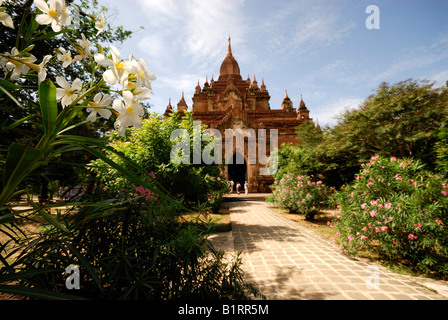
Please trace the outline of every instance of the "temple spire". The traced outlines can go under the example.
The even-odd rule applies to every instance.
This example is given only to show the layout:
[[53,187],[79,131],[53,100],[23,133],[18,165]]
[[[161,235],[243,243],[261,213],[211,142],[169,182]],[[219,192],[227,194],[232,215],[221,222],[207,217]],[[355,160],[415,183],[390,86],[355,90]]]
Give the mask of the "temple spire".
[[221,65],[220,71],[220,75],[218,81],[221,80],[230,80],[230,78],[235,78],[232,80],[241,80],[240,70],[237,62],[233,56],[231,46],[231,39],[229,34],[228,39],[228,49],[227,54],[223,61]]
[[228,39],[228,50],[227,54],[228,56],[232,56],[231,45],[231,39],[229,34]]

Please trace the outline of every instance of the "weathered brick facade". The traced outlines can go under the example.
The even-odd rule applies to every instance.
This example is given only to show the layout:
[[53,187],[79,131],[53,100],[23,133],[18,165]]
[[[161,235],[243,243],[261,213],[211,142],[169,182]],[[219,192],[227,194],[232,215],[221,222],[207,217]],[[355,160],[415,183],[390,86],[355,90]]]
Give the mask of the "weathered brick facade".
[[[257,148],[259,138],[258,129],[266,129],[267,144],[266,152],[269,157],[270,143],[270,129],[278,129],[278,146],[284,143],[294,144],[299,143],[294,128],[306,121],[312,121],[302,98],[297,109],[293,107],[293,103],[286,93],[281,105],[281,109],[270,109],[270,97],[263,80],[259,87],[255,78],[243,80],[240,74],[239,66],[232,53],[230,39],[229,37],[228,52],[221,66],[218,80],[206,80],[202,88],[197,84],[193,98],[192,110],[194,119],[199,121],[211,128],[219,130],[222,134],[224,149],[225,145],[225,129],[240,129],[244,132],[250,131],[255,133]],[[260,156],[255,163],[251,163],[247,157],[248,153],[248,143],[244,144],[244,164],[229,164],[224,167],[224,177],[240,183],[242,187],[246,179],[249,183],[249,192],[270,192],[269,186],[273,183],[272,175],[260,175],[260,169],[265,165],[259,162]],[[182,114],[188,107],[183,95],[177,106],[177,111]],[[165,113],[165,117],[175,111],[170,102]],[[238,153],[234,145],[232,154]],[[225,150],[223,155],[230,150]]]

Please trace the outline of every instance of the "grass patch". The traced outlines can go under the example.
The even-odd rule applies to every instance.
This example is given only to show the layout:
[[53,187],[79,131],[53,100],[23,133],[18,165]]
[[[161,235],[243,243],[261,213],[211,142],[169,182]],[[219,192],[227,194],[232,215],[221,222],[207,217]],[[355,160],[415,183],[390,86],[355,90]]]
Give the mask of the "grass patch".
[[324,237],[331,240],[337,239],[336,230],[328,225],[327,226],[327,222],[332,220],[337,215],[336,211],[328,210],[323,210],[317,214],[315,216],[313,220],[307,220],[304,215],[289,212],[289,209],[283,209],[275,207],[270,207],[270,209],[282,215],[287,218],[296,222],[303,226],[308,228],[314,231]]
[[181,215],[181,222],[183,223],[196,224],[200,226],[203,225],[205,230],[207,228],[206,224],[210,225],[210,233],[226,232],[231,231],[231,223],[229,209],[227,208],[221,208],[218,213],[211,213],[207,215],[202,214],[197,212],[185,214]]

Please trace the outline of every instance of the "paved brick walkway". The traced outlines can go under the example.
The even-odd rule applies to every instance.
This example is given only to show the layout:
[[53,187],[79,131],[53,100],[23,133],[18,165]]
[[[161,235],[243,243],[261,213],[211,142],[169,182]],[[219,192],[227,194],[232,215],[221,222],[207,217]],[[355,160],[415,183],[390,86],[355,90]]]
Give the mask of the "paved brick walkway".
[[241,198],[245,197],[246,201],[228,201],[223,204],[231,209],[232,232],[216,236],[222,238],[218,242],[222,244],[227,236],[227,246],[242,252],[243,268],[250,280],[256,283],[267,299],[296,300],[300,299],[319,300],[327,299],[332,300],[389,300],[393,299],[406,300],[413,299],[418,300],[429,299],[448,300],[448,291],[445,282],[435,281],[405,276],[394,273],[379,265],[348,258],[340,253],[337,248],[327,239],[271,210],[264,201],[241,195]]

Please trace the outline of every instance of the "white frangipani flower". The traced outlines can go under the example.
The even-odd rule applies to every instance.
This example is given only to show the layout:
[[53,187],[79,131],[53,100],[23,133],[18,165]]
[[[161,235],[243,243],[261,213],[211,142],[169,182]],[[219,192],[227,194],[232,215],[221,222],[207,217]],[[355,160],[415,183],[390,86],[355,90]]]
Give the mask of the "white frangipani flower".
[[139,86],[146,87],[150,89],[151,89],[151,81],[157,80],[156,79],[155,75],[151,72],[147,70],[147,65],[146,61],[142,58],[140,58],[137,62],[134,58],[133,62],[134,70],[133,70],[137,77],[137,83]]
[[8,61],[7,59],[2,56],[0,56],[0,67],[6,72],[8,71],[6,67],[6,65]]
[[74,57],[73,60],[75,61],[79,61],[83,60],[92,55],[90,51],[90,42],[85,36],[82,32],[81,34],[82,39],[78,39],[78,47],[76,47],[76,51],[77,50],[79,54]]
[[47,72],[45,67],[48,62],[52,57],[51,55],[46,55],[43,60],[38,66],[39,69],[38,74],[38,83],[40,83],[46,79]]
[[105,17],[103,12],[101,12],[100,15],[100,20],[95,20],[95,29],[99,30],[98,31],[96,35],[97,36],[104,30],[106,23]]
[[129,59],[132,65],[131,73],[128,74],[127,77],[122,77],[121,83],[123,90],[127,90],[131,91],[138,101],[149,99],[152,92],[151,81],[157,79],[152,72],[146,70],[147,65],[144,59],[141,59],[138,61],[131,55]]
[[62,65],[64,69],[65,68],[70,65],[73,61],[73,59],[71,55],[71,51],[68,51],[61,47],[58,49],[59,53],[58,55],[57,53],[57,59],[62,62],[64,63]]
[[71,24],[71,19],[67,12],[65,4],[65,0],[50,0],[49,5],[43,0],[34,0],[34,3],[38,9],[40,9],[43,13],[36,16],[36,20],[39,24],[44,25],[50,24],[54,32],[60,32],[64,26],[67,26]]
[[101,65],[106,66],[110,66],[113,68],[108,70],[103,73],[103,78],[108,84],[113,85],[121,81],[124,76],[127,76],[132,69],[132,63],[129,61],[121,61],[121,54],[115,46],[111,45],[110,47],[112,56],[112,59],[107,58],[102,54],[95,54],[95,61]]
[[110,110],[104,108],[107,107],[111,104],[112,100],[110,96],[111,95],[104,95],[101,93],[97,93],[93,99],[93,100],[88,103],[90,107],[90,108],[85,109],[90,113],[86,120],[88,120],[94,122],[96,118],[98,112],[103,118],[108,119],[112,113]]
[[3,4],[3,0],[0,0],[0,17],[0,21],[3,25],[12,29],[14,29],[14,24],[12,19],[10,15],[4,12],[6,8],[2,7],[1,6]]
[[113,105],[113,109],[119,113],[119,115],[116,120],[115,125],[114,123],[115,128],[120,128],[119,133],[123,135],[127,127],[132,126],[139,128],[142,122],[141,118],[144,114],[144,110],[141,104],[140,104],[134,99],[134,95],[129,91],[123,91],[123,97],[124,101],[117,99],[114,100]]
[[22,74],[27,74],[33,64],[37,59],[32,55],[28,53],[28,54],[24,56],[20,56],[20,53],[17,48],[14,47],[11,51],[10,58],[6,57],[8,61],[5,66],[8,71],[12,71],[11,80],[18,80]]
[[56,88],[56,98],[61,101],[61,104],[64,108],[72,103],[78,97],[81,92],[82,88],[82,83],[80,79],[76,78],[71,85],[64,77],[58,76],[56,78],[56,82],[61,88]]

